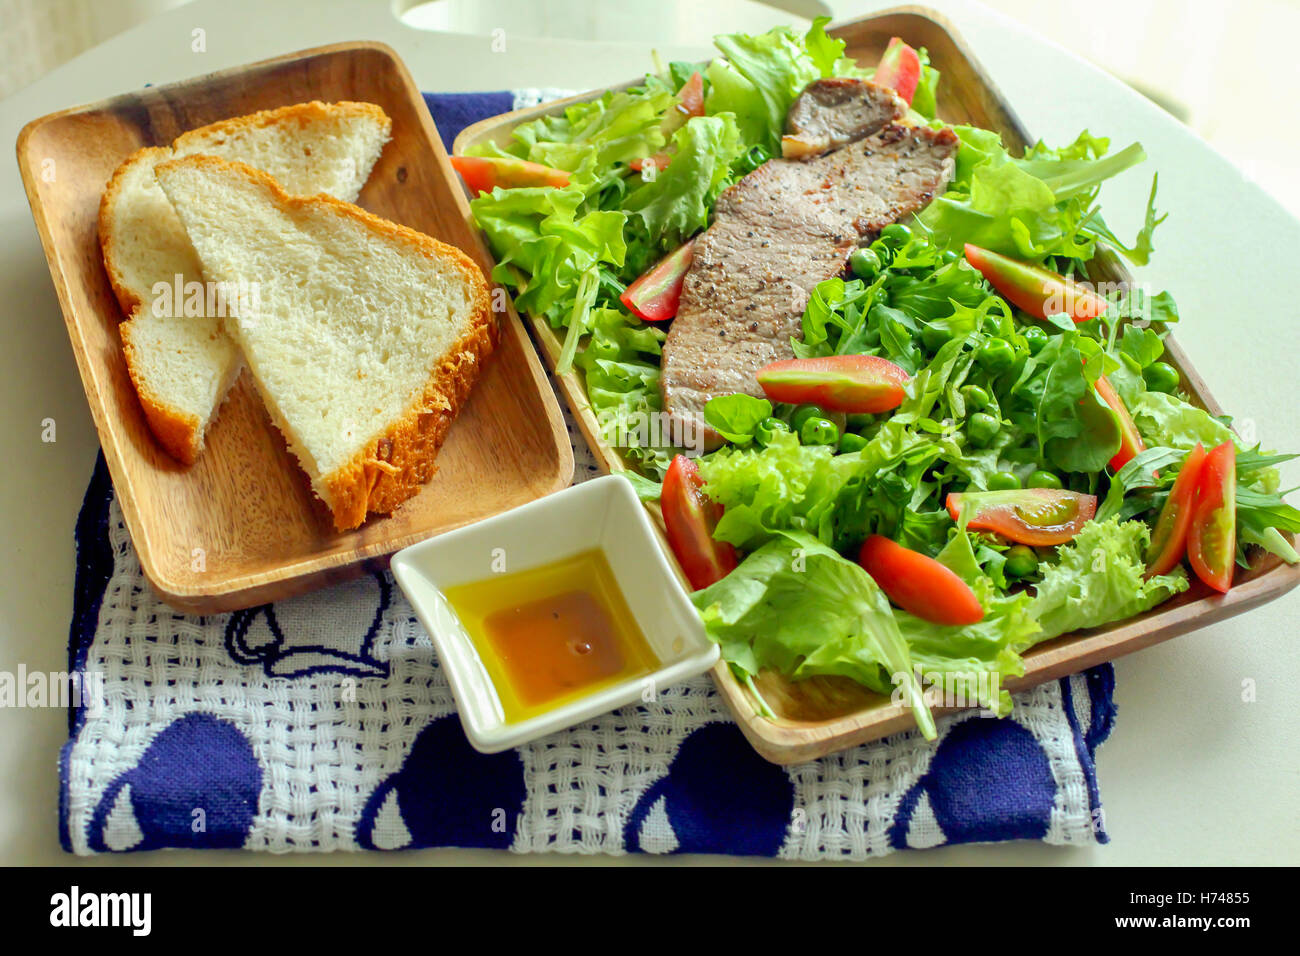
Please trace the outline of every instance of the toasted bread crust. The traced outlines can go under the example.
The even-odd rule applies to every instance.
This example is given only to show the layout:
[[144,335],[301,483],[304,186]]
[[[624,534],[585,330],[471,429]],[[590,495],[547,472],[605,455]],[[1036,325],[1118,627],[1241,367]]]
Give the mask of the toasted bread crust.
[[185,132],[172,141],[173,150],[189,149],[193,140],[278,125],[294,119],[302,126],[312,121],[344,113],[359,117],[368,116],[382,126],[387,134],[391,134],[391,120],[383,109],[375,104],[355,101],[342,101],[331,103],[316,100],[278,108],[261,111],[220,121]]
[[[158,170],[185,165],[234,170],[269,191],[274,202],[287,211],[314,207],[328,209],[336,215],[354,220],[391,241],[399,242],[430,259],[453,262],[473,291],[473,313],[468,330],[438,363],[421,394],[414,399],[405,414],[367,444],[350,461],[318,479],[338,531],[350,530],[362,524],[369,512],[387,513],[418,492],[435,472],[434,460],[448,429],[477,380],[483,364],[499,340],[499,324],[491,310],[488,285],[479,266],[461,250],[408,227],[389,221],[329,195],[304,197],[288,194],[272,176],[246,164],[205,155],[194,155],[159,163]],[[290,444],[294,444],[281,421],[276,422]]]
[[487,306],[488,297],[485,288],[470,331],[449,350],[423,394],[410,407],[406,414],[346,465],[324,479],[336,503],[333,511],[337,531],[349,530],[361,524],[369,513],[388,514],[413,495],[436,473],[436,456],[450,427],[477,382],[483,366],[499,340],[499,327]]
[[159,442],[171,456],[186,465],[193,465],[203,446],[203,424],[198,417],[184,413],[164,403],[149,387],[138,371],[139,360],[132,337],[134,313],[119,326],[127,369],[151,430]]
[[112,288],[121,308],[123,319],[131,317],[135,310],[144,304],[140,298],[127,287],[121,271],[117,264],[117,251],[113,223],[113,208],[119,199],[124,179],[134,166],[155,154],[169,156],[173,153],[171,147],[145,147],[131,154],[115,171],[109,181],[101,198],[98,216],[98,232],[103,260]]

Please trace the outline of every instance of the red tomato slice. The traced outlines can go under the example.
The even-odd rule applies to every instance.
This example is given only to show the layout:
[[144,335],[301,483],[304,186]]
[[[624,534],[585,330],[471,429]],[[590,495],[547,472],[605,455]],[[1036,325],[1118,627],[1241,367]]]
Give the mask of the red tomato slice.
[[1231,587],[1236,554],[1236,468],[1234,443],[1230,440],[1209,452],[1202,467],[1187,542],[1188,559],[1198,577],[1215,590],[1226,593]]
[[701,72],[695,71],[678,92],[676,109],[688,117],[705,115],[703,79]]
[[721,508],[704,493],[702,480],[695,462],[679,454],[671,462],[662,486],[660,502],[668,540],[677,560],[693,589],[698,590],[709,586],[724,577],[738,565],[733,545],[713,539],[712,534],[721,515]]
[[1096,392],[1118,417],[1121,433],[1121,446],[1109,463],[1113,471],[1117,472],[1134,457],[1145,449],[1145,445],[1124,403],[1104,374],[1095,383]]
[[1013,542],[1034,546],[1057,545],[1070,541],[1096,513],[1097,500],[1095,496],[1057,489],[1017,489],[1013,490],[957,493],[949,494],[945,505],[954,520],[959,520],[964,513],[969,515],[967,525],[969,529],[994,532]]
[[863,543],[858,561],[894,604],[922,619],[943,625],[962,626],[977,623],[984,618],[984,611],[973,591],[956,573],[935,559],[904,547],[881,535],[872,535]]
[[769,399],[793,404],[812,403],[831,411],[850,413],[878,413],[896,408],[905,399],[905,387],[910,378],[905,370],[884,358],[862,355],[842,355],[813,358],[784,360],[771,363],[758,371],[756,379]]
[[628,286],[620,298],[626,308],[646,321],[657,322],[673,318],[677,313],[683,282],[693,260],[694,238],[679,247]]
[[496,187],[507,188],[549,186],[563,188],[569,184],[570,173],[517,158],[453,156],[450,161],[474,195],[491,191]]
[[922,68],[919,55],[916,50],[905,43],[898,37],[892,37],[872,78],[875,83],[895,90],[901,98],[910,105],[921,78]]
[[1166,574],[1176,566],[1186,552],[1187,538],[1206,453],[1199,441],[1186,457],[1168,498],[1157,520],[1146,556],[1148,577]]
[[1083,285],[1036,265],[1011,258],[971,244],[965,244],[965,258],[1002,296],[1028,314],[1042,320],[1049,314],[1067,314],[1077,323],[1103,314],[1106,308],[1105,299]]

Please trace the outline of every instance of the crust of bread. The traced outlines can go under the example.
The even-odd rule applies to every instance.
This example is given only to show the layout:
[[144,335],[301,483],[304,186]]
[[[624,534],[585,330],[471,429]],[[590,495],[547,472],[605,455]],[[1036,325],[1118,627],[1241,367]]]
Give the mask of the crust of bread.
[[144,412],[149,426],[157,440],[172,457],[187,465],[192,465],[197,459],[203,444],[202,421],[196,416],[185,414],[166,404],[149,388],[144,378],[138,374],[135,347],[131,337],[135,315],[133,311],[131,318],[119,326],[127,369]]
[[124,178],[134,165],[152,154],[172,155],[171,147],[145,147],[131,154],[115,171],[109,181],[101,198],[98,216],[98,232],[104,265],[114,293],[122,310],[122,318],[128,318],[144,303],[127,288],[116,262],[116,247],[114,234],[111,225],[111,207],[116,202],[121,191]]
[[274,109],[265,110],[220,121],[185,132],[174,140],[172,146],[177,150],[188,148],[191,140],[252,129],[261,128],[293,119],[304,125],[311,121],[344,112],[357,116],[369,116],[381,125],[387,134],[391,133],[391,120],[383,109],[372,103],[349,101],[331,103],[315,100]]
[[333,510],[336,530],[343,531],[359,526],[369,513],[390,513],[420,490],[437,471],[436,457],[452,423],[469,396],[480,375],[484,362],[494,349],[499,339],[498,325],[488,307],[486,288],[476,311],[471,330],[448,351],[423,394],[409,408],[407,413],[348,463],[323,479],[335,504]]
[[[234,170],[267,189],[280,207],[290,211],[319,206],[362,224],[385,237],[404,244],[432,260],[452,260],[474,292],[470,328],[440,361],[421,394],[415,398],[404,415],[373,439],[348,462],[318,479],[325,489],[337,531],[357,528],[370,512],[387,513],[418,492],[436,471],[435,458],[448,430],[479,377],[483,364],[499,342],[499,323],[491,310],[488,284],[479,266],[464,251],[410,228],[376,216],[356,206],[327,195],[301,197],[287,193],[273,177],[247,164],[205,155],[191,155],[159,164],[159,170],[184,164]],[[276,425],[289,437],[281,422]]]
[[390,135],[392,123],[385,111],[376,104],[356,101],[341,101],[329,104],[316,100],[227,119],[188,131],[175,138],[171,146],[144,147],[129,155],[115,171],[106,186],[99,205],[98,232],[104,264],[113,290],[121,308],[123,319],[131,316],[143,303],[124,283],[120,269],[116,266],[116,247],[110,219],[110,209],[119,196],[125,176],[135,164],[154,154],[170,157],[177,148],[187,148],[192,140],[269,126],[295,119],[301,126],[342,112],[357,116],[369,116]]

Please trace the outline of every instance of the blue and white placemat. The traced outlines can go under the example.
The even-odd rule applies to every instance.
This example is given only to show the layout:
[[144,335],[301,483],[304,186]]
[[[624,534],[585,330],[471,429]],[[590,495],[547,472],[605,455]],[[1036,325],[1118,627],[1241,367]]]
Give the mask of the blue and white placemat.
[[[175,613],[155,597],[139,566],[101,457],[78,519],[76,585],[69,666],[94,693],[70,714],[70,738],[60,757],[60,832],[64,849],[81,854],[177,847],[234,847],[275,852],[460,846],[575,853],[690,852],[774,856],[792,859],[861,859],[908,847],[1023,839],[1066,845],[1106,842],[1093,755],[1114,724],[1113,671],[1108,665],[1016,695],[1014,715],[998,720],[973,712],[939,720],[938,742],[908,732],[798,767],[778,768],[755,755],[705,676],[665,691],[655,703],[631,706],[513,751],[485,757],[468,747],[433,646],[387,572],[301,597],[233,614],[193,617]],[[553,93],[533,91],[426,98],[446,140],[468,121]],[[580,437],[575,439],[578,481],[597,471]]]

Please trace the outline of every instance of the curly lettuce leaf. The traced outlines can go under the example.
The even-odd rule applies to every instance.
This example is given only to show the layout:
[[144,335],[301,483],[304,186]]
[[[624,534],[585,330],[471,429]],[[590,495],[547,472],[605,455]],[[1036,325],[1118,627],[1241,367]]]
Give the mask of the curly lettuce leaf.
[[787,531],[752,553],[727,578],[691,595],[711,639],[720,644],[724,658],[744,680],[769,667],[794,680],[816,676],[845,676],[882,694],[891,694],[896,682],[901,683],[921,731],[929,739],[936,737],[935,725],[914,672],[912,659],[887,598],[866,572],[808,534]]
[[[583,171],[587,186],[595,182],[594,171],[660,151],[666,142],[662,127],[664,117],[675,101],[673,91],[655,77],[648,77],[645,85],[618,92],[610,91],[591,101],[571,105],[561,114],[543,117],[515,128],[506,152],[528,160],[571,172]],[[472,150],[472,154],[492,153],[494,144],[484,143]]]
[[788,27],[778,27],[759,35],[730,34],[714,37],[714,44],[722,55],[711,62],[705,73],[711,85],[706,100],[706,112],[712,114],[733,112],[745,142],[765,146],[773,155],[779,155],[781,138],[790,104],[808,83],[826,76],[865,76],[853,60],[843,56],[843,41],[828,38],[823,29],[829,18],[819,17],[804,37],[799,37]]
[[1187,576],[1181,567],[1170,574],[1146,579],[1144,555],[1149,541],[1149,529],[1141,521],[1112,519],[1088,522],[1072,542],[1058,548],[1058,562],[1040,564],[1041,579],[1029,612],[1043,629],[1035,638],[1036,643],[1082,628],[1095,627],[1136,616],[1188,588]]
[[626,217],[622,212],[599,210],[580,212],[584,198],[581,188],[572,186],[561,189],[542,187],[505,189],[497,188],[472,200],[471,208],[477,222],[486,234],[498,260],[491,278],[513,289],[517,308],[547,317],[554,328],[566,325],[583,276],[599,263],[620,268],[627,252],[623,233]]
[[770,401],[745,394],[734,394],[714,397],[707,402],[704,409],[705,422],[727,440],[738,445],[748,445],[753,439],[755,430],[759,423],[772,415],[773,407]]
[[691,118],[673,136],[674,153],[671,163],[653,178],[630,190],[621,205],[650,251],[645,266],[658,257],[657,253],[669,251],[707,226],[711,209],[718,196],[731,181],[731,166],[745,150],[733,114],[724,114]]

